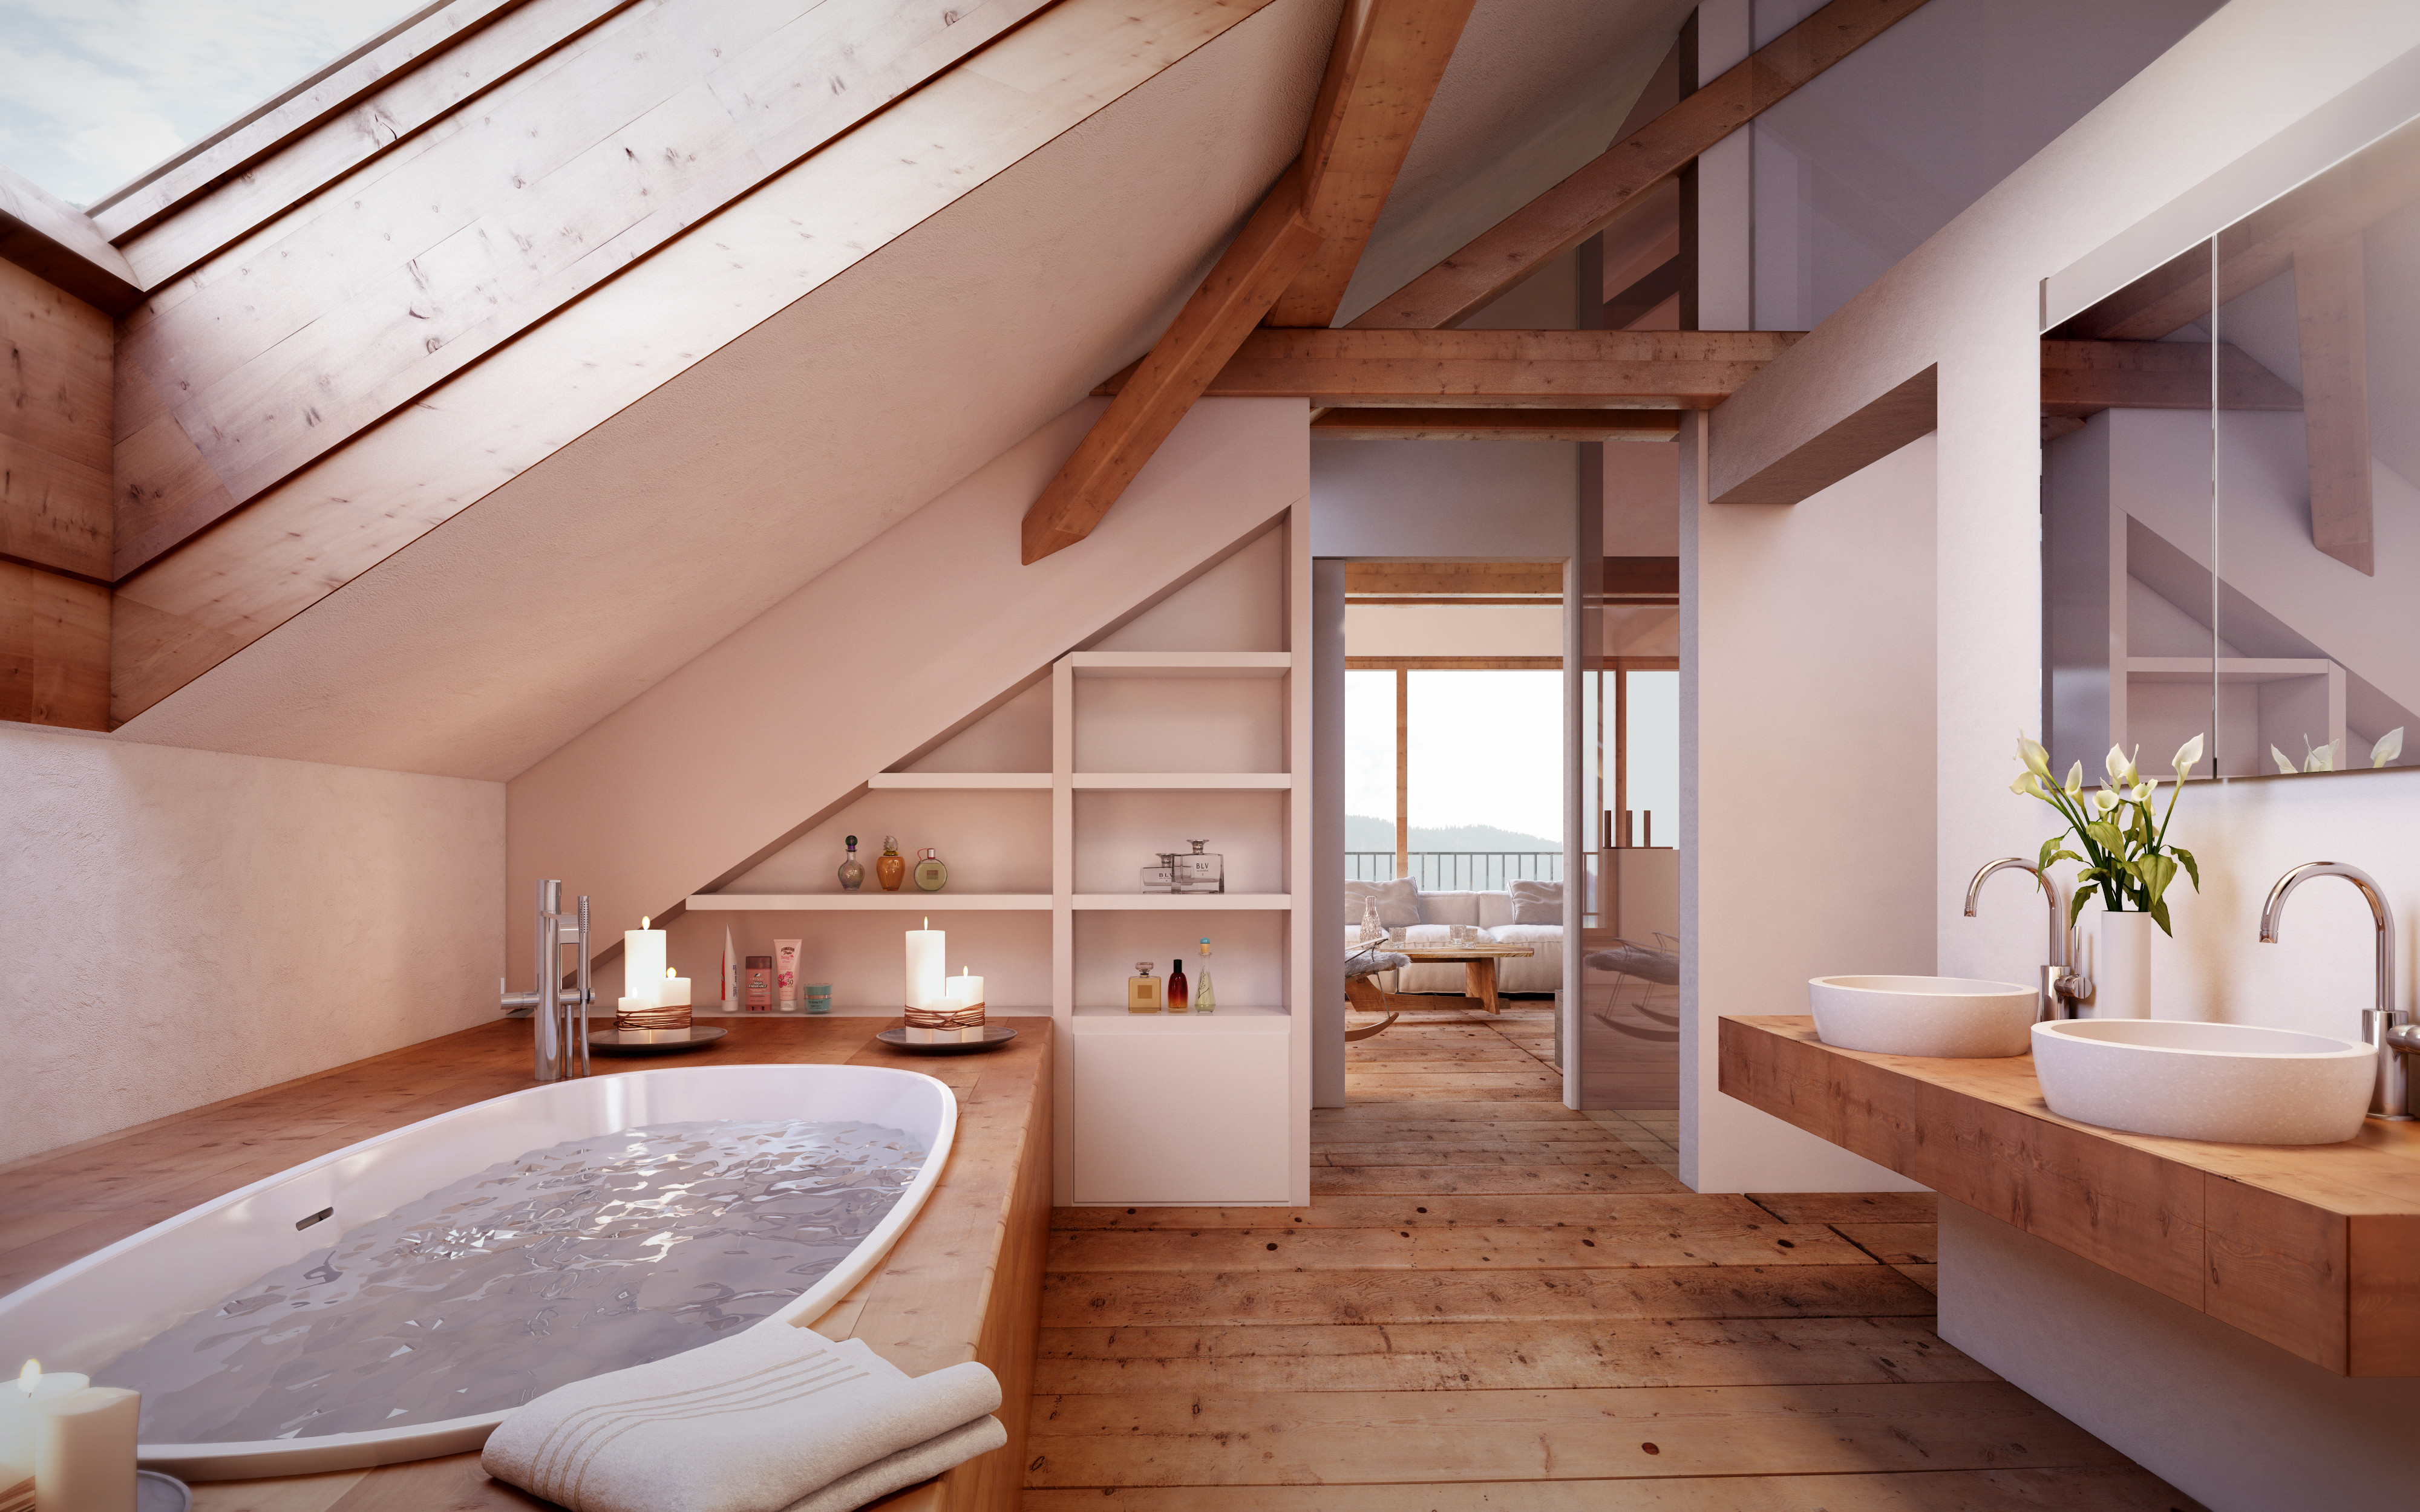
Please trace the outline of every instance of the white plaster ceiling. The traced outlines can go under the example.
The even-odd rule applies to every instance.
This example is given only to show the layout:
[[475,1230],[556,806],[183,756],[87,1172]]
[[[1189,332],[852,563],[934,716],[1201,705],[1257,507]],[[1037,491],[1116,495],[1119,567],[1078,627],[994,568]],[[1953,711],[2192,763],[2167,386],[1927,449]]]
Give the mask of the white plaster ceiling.
[[[1280,0],[126,724],[122,739],[495,780],[514,777],[1063,411],[1103,377],[1141,354],[1298,147],[1341,0]],[[1677,30],[1685,0],[1481,0],[1380,233],[1397,262],[1442,251],[1599,149]],[[866,614],[913,613],[917,584],[904,582]],[[749,711],[737,708],[697,739],[745,738]]]

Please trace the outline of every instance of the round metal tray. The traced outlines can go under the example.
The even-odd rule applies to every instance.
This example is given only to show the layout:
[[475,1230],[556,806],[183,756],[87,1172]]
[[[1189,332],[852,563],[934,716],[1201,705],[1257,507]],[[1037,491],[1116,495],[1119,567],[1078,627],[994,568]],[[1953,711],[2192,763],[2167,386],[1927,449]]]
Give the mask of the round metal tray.
[[192,1498],[189,1488],[181,1481],[159,1472],[138,1470],[136,1479],[135,1512],[190,1512]]
[[[725,1037],[728,1031],[725,1027],[694,1026],[684,1031],[634,1031],[629,1037],[617,1029],[595,1031],[588,1036],[588,1044],[593,1054],[608,1056],[639,1056],[673,1054],[704,1048]],[[639,1035],[651,1036],[642,1040]]]
[[981,1053],[999,1048],[1016,1037],[1016,1030],[1001,1026],[985,1026],[983,1040],[975,1041],[910,1042],[907,1040],[904,1026],[878,1031],[876,1038],[892,1047],[911,1053],[936,1055],[958,1055]]

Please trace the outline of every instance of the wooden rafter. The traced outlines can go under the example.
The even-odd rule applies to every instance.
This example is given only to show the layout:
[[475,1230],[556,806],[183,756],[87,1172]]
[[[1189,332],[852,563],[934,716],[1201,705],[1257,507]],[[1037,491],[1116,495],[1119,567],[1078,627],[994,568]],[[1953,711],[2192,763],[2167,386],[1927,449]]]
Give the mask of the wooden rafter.
[[[2211,346],[2199,342],[2047,340],[2041,343],[2041,403],[2045,415],[2080,417],[2109,408],[2206,410],[2212,405]],[[2218,347],[2219,380],[2216,398],[2220,409],[2249,410],[2296,410],[2304,407],[2302,393],[2237,347]]]
[[1232,355],[1307,267],[1330,235],[1367,237],[1365,220],[1373,223],[1474,0],[1354,0],[1342,21],[1300,158],[1288,169],[1146,357],[1123,378],[1113,401],[1023,518],[1021,558],[1029,564],[1086,538]]
[[1516,595],[1559,599],[1564,588],[1564,570],[1560,562],[1414,561],[1364,560],[1344,564],[1344,587],[1348,597],[1417,595],[1459,597]]
[[1314,417],[1310,429],[1314,440],[1505,440],[1558,441],[1669,441],[1678,438],[1678,411],[1652,409],[1562,409],[1358,408],[1327,409]]
[[1698,89],[1559,184],[1352,322],[1354,329],[1434,330],[1452,327],[1606,225],[1641,196],[1743,125],[1920,7],[1924,0],[1831,0],[1828,4],[1704,87]]
[[2357,232],[2330,242],[2302,247],[2294,255],[2294,268],[2313,543],[2322,551],[2366,575],[2374,575],[2372,471],[2363,238]]
[[[1668,410],[1713,408],[1804,334],[1774,332],[1456,331],[1427,332],[1333,330],[1264,330],[1251,332],[1202,391],[1212,396],[1264,397],[1304,396],[1317,405],[1388,408]],[[1114,394],[1142,378],[1140,371],[1111,379],[1103,389]]]

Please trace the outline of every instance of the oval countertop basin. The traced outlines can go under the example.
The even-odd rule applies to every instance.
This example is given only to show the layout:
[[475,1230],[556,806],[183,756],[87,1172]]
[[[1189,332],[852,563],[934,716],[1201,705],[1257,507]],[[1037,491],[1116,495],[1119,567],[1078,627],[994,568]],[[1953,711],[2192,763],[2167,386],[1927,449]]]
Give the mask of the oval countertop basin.
[[2366,1046],[2321,1035],[2241,1025],[2160,1020],[2096,1020],[2036,1024],[2031,1031],[2037,1075],[2051,1111],[2080,1122],[2141,1134],[2211,1141],[2272,1145],[2319,1145],[2350,1140],[2362,1128],[2376,1072],[2376,1052]]
[[2001,1058],[2025,1055],[2029,1049],[2028,1031],[2037,1017],[2038,997],[2033,989],[2001,981],[1899,975],[1845,975],[1809,979],[1809,996],[1819,1037],[1827,1045],[1875,1053],[1948,1058]]

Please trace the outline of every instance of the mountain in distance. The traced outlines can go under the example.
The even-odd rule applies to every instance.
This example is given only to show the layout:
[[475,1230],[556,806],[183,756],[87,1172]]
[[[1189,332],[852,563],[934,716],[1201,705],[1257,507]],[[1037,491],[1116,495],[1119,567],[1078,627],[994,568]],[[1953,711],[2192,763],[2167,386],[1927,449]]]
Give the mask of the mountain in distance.
[[[1409,831],[1409,850],[1416,852],[1540,852],[1561,853],[1562,841],[1486,825],[1427,827],[1413,825]],[[1395,844],[1394,825],[1389,821],[1364,815],[1348,814],[1345,819],[1345,851],[1392,853]]]

